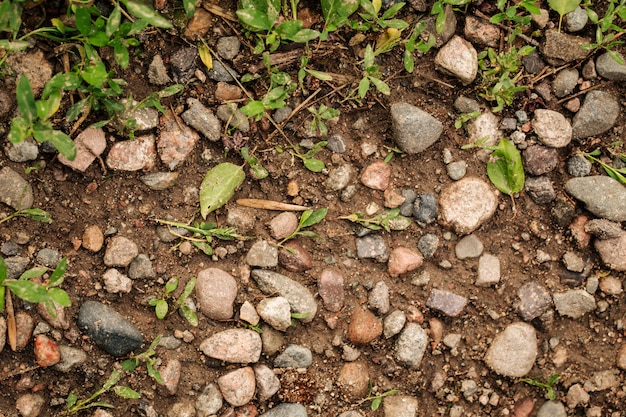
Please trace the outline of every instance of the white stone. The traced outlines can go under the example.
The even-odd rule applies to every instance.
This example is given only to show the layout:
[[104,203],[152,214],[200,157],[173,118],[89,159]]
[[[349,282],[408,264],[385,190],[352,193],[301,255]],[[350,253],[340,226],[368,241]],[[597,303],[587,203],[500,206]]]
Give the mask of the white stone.
[[470,42],[458,36],[454,36],[447,44],[442,47],[435,57],[435,65],[444,72],[456,77],[461,80],[464,85],[470,84],[476,78],[478,67],[477,52]]
[[495,337],[485,356],[484,360],[489,367],[498,374],[516,378],[525,376],[533,367],[537,354],[537,340],[535,328],[529,324],[520,322],[516,322],[508,326],[500,333]]

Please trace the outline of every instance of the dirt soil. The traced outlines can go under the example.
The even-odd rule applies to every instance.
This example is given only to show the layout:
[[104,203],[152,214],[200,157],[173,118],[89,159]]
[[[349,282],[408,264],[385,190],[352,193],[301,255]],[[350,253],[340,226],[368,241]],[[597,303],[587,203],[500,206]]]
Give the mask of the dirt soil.
[[[383,192],[367,188],[353,178],[359,192],[346,202],[323,186],[327,174],[307,171],[300,161],[276,150],[290,145],[281,135],[271,135],[274,129],[255,122],[248,143],[271,176],[263,180],[246,179],[234,198],[259,198],[329,209],[327,219],[313,228],[322,238],[301,240],[313,259],[313,268],[303,273],[291,273],[278,266],[276,270],[307,286],[315,294],[318,274],[331,263],[345,276],[345,305],[333,330],[323,318],[330,316],[319,299],[320,313],[311,323],[299,323],[285,332],[285,344],[300,344],[313,350],[313,364],[304,372],[289,370],[279,374],[283,387],[269,402],[253,401],[260,414],[280,402],[299,402],[306,406],[310,415],[333,416],[354,409],[366,416],[383,416],[382,406],[377,412],[347,396],[334,384],[344,363],[336,338],[346,343],[346,329],[352,311],[367,304],[368,289],[374,283],[384,279],[391,292],[391,308],[411,313],[426,329],[432,316],[443,322],[444,334],[458,333],[463,336],[456,356],[446,346],[429,347],[419,369],[410,370],[397,363],[393,355],[395,338],[381,338],[359,349],[376,393],[396,389],[419,400],[418,416],[448,415],[450,407],[461,404],[464,416],[511,416],[515,406],[528,396],[538,402],[532,416],[545,400],[543,391],[513,378],[497,376],[482,360],[494,336],[512,322],[519,321],[517,289],[532,278],[555,292],[585,285],[584,279],[572,285],[560,260],[565,251],[574,250],[593,266],[594,274],[605,270],[593,248],[579,249],[567,226],[557,223],[553,208],[564,201],[575,204],[564,191],[566,159],[578,151],[594,149],[590,141],[577,142],[559,150],[561,164],[549,174],[559,196],[554,202],[540,207],[524,191],[515,197],[516,213],[508,196],[500,195],[498,208],[493,218],[475,232],[488,253],[497,254],[502,266],[502,279],[496,287],[480,288],[474,285],[478,259],[457,260],[453,251],[458,238],[436,222],[425,227],[414,224],[405,231],[380,232],[390,249],[400,246],[416,248],[418,239],[428,232],[440,236],[440,246],[421,268],[401,277],[389,277],[386,264],[356,257],[354,227],[337,217],[366,209],[372,202],[384,207]],[[197,191],[206,172],[220,161],[242,162],[233,151],[225,155],[223,144],[202,139],[181,167],[176,185],[164,191],[152,191],[138,179],[145,173],[112,171],[95,162],[84,174],[61,165],[52,154],[42,154],[37,161],[16,164],[0,154],[0,164],[21,172],[38,162],[41,167],[24,176],[34,187],[35,206],[47,210],[55,221],[45,225],[22,217],[1,225],[2,244],[24,233],[29,239],[20,250],[34,262],[34,254],[42,248],[54,248],[70,261],[64,287],[73,301],[66,313],[71,319],[71,329],[50,333],[58,342],[88,351],[88,361],[69,374],[37,367],[31,343],[24,351],[12,352],[7,346],[0,354],[0,416],[16,417],[15,400],[28,391],[43,393],[47,404],[39,416],[60,416],[70,390],[83,398],[98,388],[117,362],[81,333],[74,322],[81,304],[89,299],[107,303],[142,330],[146,347],[155,336],[188,330],[196,337],[176,350],[156,349],[163,363],[172,358],[180,359],[183,369],[177,395],[164,397],[142,367],[124,382],[143,395],[139,400],[126,400],[109,393],[102,398],[116,406],[110,411],[113,416],[144,416],[147,405],[165,416],[175,403],[193,403],[205,385],[233,367],[212,366],[198,349],[200,342],[218,331],[242,326],[239,321],[215,322],[200,315],[200,324],[195,329],[176,313],[158,321],[146,300],[162,291],[164,281],[175,275],[185,282],[207,267],[221,268],[238,278],[239,290],[234,311],[246,300],[255,304],[264,297],[246,272],[245,253],[257,239],[272,240],[266,225],[277,213],[256,208],[253,213],[255,228],[245,234],[254,238],[235,245],[237,250],[218,260],[195,249],[185,255],[173,244],[158,241],[155,219],[168,217],[183,222],[198,216]],[[342,111],[338,119],[329,123],[331,134],[340,133],[346,138],[347,152],[340,154],[324,149],[318,155],[329,169],[347,161],[359,172],[373,161],[382,160],[394,146],[388,107],[394,102],[409,102],[438,118],[445,127],[440,140],[420,155],[395,155],[391,160],[393,190],[412,188],[419,193],[437,193],[451,182],[441,155],[445,148],[468,163],[467,174],[487,179],[484,161],[476,157],[476,151],[459,148],[467,141],[465,133],[453,126],[458,114],[451,105],[458,95],[476,97],[475,85],[466,86],[434,69],[434,51],[418,58],[413,75],[403,71],[401,47],[378,59],[392,94],[371,94],[360,105],[344,98],[351,88],[327,81],[311,86],[311,92],[320,87],[319,100]],[[573,320],[555,313],[532,322],[538,334],[539,355],[529,376],[545,379],[557,372],[556,399],[564,399],[569,386],[586,381],[594,372],[615,367],[615,357],[624,339],[623,323],[626,318],[626,298],[597,292],[594,298],[608,302],[608,308]],[[158,279],[134,281],[130,294],[108,294],[103,288],[103,251],[94,254],[78,246],[86,226],[94,225],[132,239],[152,259]],[[147,67],[157,52],[166,59],[190,41],[175,33],[154,30],[142,37],[142,48],[131,60],[131,67],[124,72],[112,65],[129,83],[127,90],[138,99],[157,89],[147,83]],[[330,39],[332,54],[314,61],[316,70],[342,74],[359,82],[358,48],[349,47],[347,41],[354,33],[345,28]],[[567,411],[569,416],[583,416],[590,406],[600,406],[603,416],[625,416],[626,394],[621,387],[590,393],[589,405]],[[257,61],[238,25],[213,14],[205,40],[212,47],[220,36],[235,35],[243,42],[238,71]],[[424,306],[432,287],[451,290],[470,299],[461,316],[449,317]],[[191,82],[183,93],[164,101],[166,107],[180,113],[189,97],[197,97],[210,109],[220,104],[214,97],[216,81]],[[501,114],[512,118],[515,110],[545,107],[573,116],[557,102],[543,103],[531,100],[532,86]],[[299,143],[311,115],[301,110],[284,130],[291,143]],[[614,129],[594,141],[605,144],[622,139],[626,118],[621,114]],[[64,68],[51,43],[37,38],[37,45],[59,72]],[[567,350],[568,360],[557,367],[549,341],[556,337]],[[461,380],[474,379],[480,393],[466,399],[461,391]],[[623,82],[610,82],[604,87],[625,102],[626,87]],[[447,377],[442,390],[431,391],[433,376],[442,369]],[[500,396],[495,404],[478,402],[478,394],[491,390]],[[223,226],[232,201],[209,217]],[[410,282],[424,270],[430,273],[431,281],[423,288]],[[15,300],[15,307],[41,320],[32,305]],[[553,261],[538,263],[535,259],[538,249],[549,254]],[[14,79],[6,78],[0,84],[14,97]],[[36,12],[31,10],[24,27],[34,30]],[[300,193],[289,197],[286,185],[297,182]],[[297,92],[289,103],[293,109],[306,98]],[[409,7],[400,17],[412,19],[418,15]],[[462,32],[464,15],[458,12],[457,32]],[[222,9],[235,11],[234,2],[221,2]],[[7,133],[12,111],[0,123]],[[363,151],[364,143],[376,150],[367,156]],[[214,248],[234,244],[215,240]],[[46,20],[54,16],[54,7],[47,8]],[[578,204],[575,215],[589,214]],[[295,75],[297,64],[283,68]],[[262,357],[261,362],[272,364],[273,357]],[[110,141],[122,139],[109,131]],[[442,261],[450,261],[451,268],[442,268]],[[625,274],[612,272],[621,281]],[[60,118],[57,126],[67,129]]]

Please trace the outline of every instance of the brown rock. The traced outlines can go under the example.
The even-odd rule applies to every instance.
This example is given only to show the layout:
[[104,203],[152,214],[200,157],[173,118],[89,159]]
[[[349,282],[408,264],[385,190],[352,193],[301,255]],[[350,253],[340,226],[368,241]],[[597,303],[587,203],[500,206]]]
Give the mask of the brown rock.
[[526,417],[530,416],[534,408],[535,403],[534,399],[530,398],[525,398],[525,399],[517,403],[514,408],[513,413],[510,417]]
[[617,355],[616,362],[617,367],[623,370],[626,370],[626,343],[623,343],[620,348]]
[[193,17],[189,21],[185,30],[184,35],[186,37],[193,40],[197,40],[204,37],[207,33],[209,29],[212,25],[212,15],[207,11],[200,7],[195,10]]
[[389,189],[384,191],[384,206],[387,208],[396,208],[400,206],[405,202],[405,198],[395,190]]
[[620,237],[603,240],[596,239],[594,245],[605,265],[615,271],[626,271],[626,232]]
[[148,170],[154,166],[156,159],[155,136],[150,134],[150,135],[139,136],[132,140],[117,142],[112,145],[107,156],[106,163],[108,167],[115,170],[132,171],[137,171],[143,169]]
[[45,404],[45,400],[43,396],[39,394],[26,394],[18,398],[16,402],[15,407],[22,417],[35,417],[39,416],[42,411]]
[[349,362],[344,365],[341,370],[337,382],[337,384],[349,398],[355,400],[367,396],[369,385],[369,378],[367,366],[365,363],[359,362]]
[[411,249],[403,247],[399,247],[392,250],[389,256],[388,267],[388,271],[391,276],[394,277],[408,273],[420,267],[423,263],[423,258],[420,253]]
[[197,283],[195,289],[196,296],[201,312],[213,320],[229,320],[233,315],[233,304],[237,294],[237,282],[229,273],[217,268],[208,268],[198,272]]
[[162,386],[163,388],[161,391],[163,394],[172,396],[176,394],[181,374],[181,363],[178,359],[174,359],[167,362],[166,366],[160,370],[160,374],[163,382]]
[[383,329],[382,323],[378,320],[374,314],[369,311],[361,309],[357,309],[352,315],[348,329],[348,339],[356,345],[363,345],[368,344],[377,338],[382,335]]
[[602,292],[609,295],[617,296],[623,292],[622,285],[622,281],[619,279],[611,275],[604,277],[600,280],[599,287]]
[[51,315],[47,308],[45,303],[38,303],[36,308],[41,317],[53,327],[57,329],[61,329],[65,330],[69,329],[70,325],[65,313],[66,311],[64,307],[54,302],[56,316]]
[[238,87],[225,82],[218,82],[215,93],[215,98],[220,101],[229,101],[241,99],[243,95],[242,90]]
[[327,310],[334,312],[340,311],[344,305],[344,278],[342,274],[333,268],[325,268],[321,273],[318,282],[318,291],[324,302],[324,305]]
[[61,358],[59,350],[57,345],[54,341],[50,339],[44,334],[40,334],[36,336],[34,344],[34,353],[38,363],[42,367],[48,367],[60,362]]
[[22,311],[20,311],[15,314],[16,328],[16,351],[20,351],[24,349],[28,344],[32,335],[34,328],[35,324],[33,319],[30,315]]
[[571,234],[579,249],[585,248],[590,244],[591,235],[584,229],[589,220],[587,216],[582,215],[575,218],[569,227]]
[[310,255],[299,240],[293,240],[288,242],[281,247],[278,254],[279,264],[289,271],[296,272],[302,272],[310,269],[314,266]]
[[255,392],[256,383],[254,371],[251,367],[246,367],[231,372],[218,378],[217,382],[224,399],[233,406],[237,407],[245,405],[253,399]]
[[487,21],[467,14],[464,29],[464,34],[467,39],[475,43],[493,47],[497,47],[500,39],[500,29],[496,26],[491,24]]
[[292,212],[283,212],[278,215],[272,218],[268,223],[268,227],[273,238],[279,240],[283,239],[287,237],[293,233],[296,229],[298,225],[298,219],[296,215]]
[[87,227],[84,232],[82,239],[82,246],[86,249],[94,253],[100,251],[103,245],[104,241],[104,236],[100,228],[96,225],[92,225]]
[[389,164],[382,161],[377,161],[367,166],[363,171],[360,178],[361,182],[367,187],[372,189],[384,191],[389,187],[392,172]]
[[199,135],[195,130],[180,122],[172,112],[169,112],[160,118],[160,133],[157,139],[157,147],[161,161],[171,170],[176,169],[186,158],[192,151],[199,139]]

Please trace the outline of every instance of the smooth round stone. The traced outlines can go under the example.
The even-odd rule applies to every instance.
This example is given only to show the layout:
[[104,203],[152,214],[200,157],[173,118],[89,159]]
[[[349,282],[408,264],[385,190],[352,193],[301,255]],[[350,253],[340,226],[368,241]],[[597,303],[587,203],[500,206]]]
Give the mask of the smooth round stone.
[[385,191],[389,186],[392,173],[390,165],[382,161],[377,161],[367,166],[361,174],[360,179],[362,184],[371,189]]
[[559,401],[547,401],[542,405],[537,414],[537,417],[566,417],[567,413],[564,404]]
[[389,256],[388,265],[388,273],[393,277],[395,277],[406,274],[420,267],[423,263],[423,258],[421,254],[409,248],[403,247],[399,247],[392,250]]
[[351,362],[344,364],[339,373],[339,376],[337,380],[337,384],[348,397],[355,400],[367,396],[369,385],[369,376],[367,366],[365,363],[359,362]]
[[572,127],[570,123],[562,114],[555,111],[544,109],[539,109],[535,111],[535,116],[532,122],[533,128],[539,139],[544,145],[555,148],[559,148],[567,146],[570,142],[572,138]]
[[285,331],[291,326],[291,314],[289,302],[285,297],[273,297],[261,300],[257,306],[257,312],[264,321],[275,329],[281,331]]
[[402,102],[398,102],[391,106],[390,113],[394,138],[400,149],[407,154],[416,154],[424,151],[436,142],[439,138],[443,131],[443,124],[437,119],[428,113],[410,104]]
[[237,294],[237,282],[229,273],[217,268],[209,268],[199,272],[195,289],[195,293],[197,298],[200,309],[206,316],[214,320],[227,320],[233,317],[233,304]]
[[257,398],[262,402],[269,400],[272,396],[278,392],[281,386],[280,380],[278,378],[271,368],[263,364],[259,364],[254,367],[254,371],[256,379],[257,393]]
[[224,399],[233,406],[237,407],[245,405],[253,399],[255,392],[255,375],[253,369],[250,367],[245,367],[225,374],[216,380]]
[[209,417],[217,413],[222,408],[223,402],[223,398],[216,383],[209,383],[195,401],[196,417]]
[[308,415],[306,409],[303,405],[296,403],[283,403],[276,406],[270,410],[260,416],[261,417],[307,417]]
[[261,336],[256,331],[245,329],[230,329],[215,334],[202,342],[199,347],[202,352],[209,357],[218,360],[233,363],[255,363],[259,360],[262,348]]
[[441,194],[439,200],[442,219],[445,225],[452,227],[458,234],[469,234],[494,215],[497,204],[497,198],[491,186],[481,179],[474,177],[466,177],[446,188]]
[[606,176],[589,176],[585,177],[573,178],[566,182],[565,187],[566,192],[576,199],[582,201],[590,212],[599,217],[617,222],[621,222],[626,221],[626,188],[617,181],[610,177]]
[[602,134],[612,128],[616,123],[621,111],[621,107],[618,100],[609,92],[598,90],[593,90],[586,94],[585,99],[580,109],[573,118],[572,135],[574,139],[581,139]]
[[138,247],[133,241],[121,236],[114,236],[109,242],[106,249],[104,257],[104,265],[111,267],[127,267],[138,254]]
[[312,363],[312,352],[307,348],[303,346],[292,344],[287,347],[284,352],[277,356],[274,362],[274,368],[308,368]]
[[382,324],[372,312],[361,309],[357,309],[352,315],[348,328],[348,338],[354,345],[364,345],[368,344],[377,338],[382,334],[383,330]]
[[509,325],[500,333],[495,337],[484,358],[485,362],[492,370],[501,375],[516,378],[525,376],[533,368],[537,354],[537,340],[535,328],[527,323],[518,322]]
[[464,237],[456,244],[455,249],[455,254],[458,259],[477,258],[482,254],[483,250],[483,245],[479,238],[473,234]]
[[303,315],[300,321],[305,322],[309,322],[313,320],[317,312],[317,302],[309,290],[301,284],[283,275],[272,271],[260,270],[252,270],[251,275],[262,292],[267,295],[280,295],[288,300],[292,311]]

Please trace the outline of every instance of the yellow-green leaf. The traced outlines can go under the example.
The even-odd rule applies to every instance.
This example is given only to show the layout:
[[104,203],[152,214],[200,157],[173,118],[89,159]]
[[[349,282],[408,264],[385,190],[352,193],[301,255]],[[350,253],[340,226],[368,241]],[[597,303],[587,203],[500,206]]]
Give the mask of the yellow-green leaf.
[[202,44],[198,46],[198,51],[201,59],[207,69],[207,70],[211,70],[213,67],[213,62],[211,54],[207,45],[206,44]]
[[234,195],[235,189],[242,184],[245,178],[245,174],[242,167],[231,163],[226,162],[218,165],[208,171],[203,180],[200,189],[200,211],[203,218],[213,211],[225,205]]

